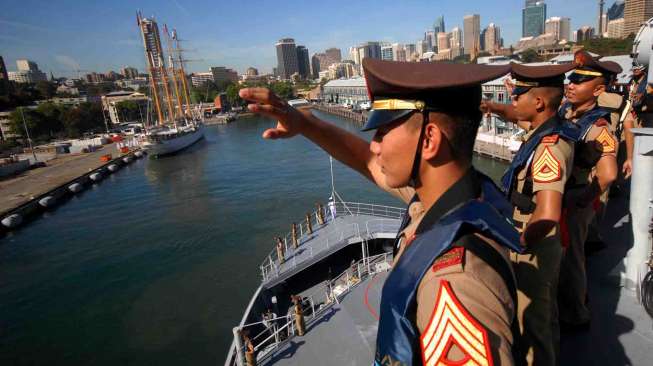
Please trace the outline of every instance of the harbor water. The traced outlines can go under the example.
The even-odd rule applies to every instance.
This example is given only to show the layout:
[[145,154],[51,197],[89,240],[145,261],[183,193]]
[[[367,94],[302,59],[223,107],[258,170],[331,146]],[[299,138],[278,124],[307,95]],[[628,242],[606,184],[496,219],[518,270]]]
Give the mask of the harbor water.
[[[325,204],[331,191],[329,157],[302,137],[281,141],[264,141],[260,136],[263,130],[274,125],[274,121],[252,116],[231,124],[206,127],[206,139],[177,155],[156,160],[140,159],[21,229],[0,239],[0,365],[24,365],[31,364],[138,365],[223,364],[232,336],[231,329],[240,321],[243,311],[260,280],[259,265],[272,248],[274,236],[288,232],[292,221],[299,221],[320,202]],[[344,200],[401,206],[401,202],[382,192],[356,173],[334,161],[335,187]],[[483,158],[475,158],[476,167],[497,179],[505,168],[505,163]],[[321,117],[369,139],[371,135],[360,133],[353,123],[317,112]]]

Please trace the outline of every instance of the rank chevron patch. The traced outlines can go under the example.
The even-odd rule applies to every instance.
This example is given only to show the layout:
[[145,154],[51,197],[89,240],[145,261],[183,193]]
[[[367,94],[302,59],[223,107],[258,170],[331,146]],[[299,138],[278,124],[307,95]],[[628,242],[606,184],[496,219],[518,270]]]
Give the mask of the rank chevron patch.
[[533,180],[539,183],[548,183],[558,181],[561,177],[561,169],[560,162],[558,161],[550,150],[548,146],[546,146],[543,152],[533,164],[532,166]]
[[[423,364],[427,366],[461,365],[470,366],[493,366],[487,332],[466,310],[455,296],[448,281],[441,280],[441,285],[437,297],[434,310],[429,323],[420,337]],[[454,344],[463,352],[464,356],[462,360],[450,360],[446,357]]]
[[602,130],[598,136],[597,135],[596,141],[600,143],[602,153],[608,153],[615,152],[616,146],[615,140],[613,138],[608,131],[606,127],[603,127]]

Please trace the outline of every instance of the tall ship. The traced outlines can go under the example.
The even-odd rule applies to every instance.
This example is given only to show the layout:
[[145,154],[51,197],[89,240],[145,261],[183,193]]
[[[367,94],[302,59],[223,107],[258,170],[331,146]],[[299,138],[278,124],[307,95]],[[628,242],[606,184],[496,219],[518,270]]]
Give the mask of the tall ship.
[[154,118],[150,119],[149,114],[144,133],[141,139],[141,146],[150,156],[155,157],[173,154],[190,146],[204,137],[204,126],[201,120],[201,112],[194,115],[191,109],[190,95],[188,83],[184,69],[184,60],[182,56],[178,35],[176,29],[169,32],[167,26],[163,27],[167,42],[168,54],[167,62],[163,51],[158,24],[153,18],[144,18],[137,12],[137,22],[142,35],[149,76]]

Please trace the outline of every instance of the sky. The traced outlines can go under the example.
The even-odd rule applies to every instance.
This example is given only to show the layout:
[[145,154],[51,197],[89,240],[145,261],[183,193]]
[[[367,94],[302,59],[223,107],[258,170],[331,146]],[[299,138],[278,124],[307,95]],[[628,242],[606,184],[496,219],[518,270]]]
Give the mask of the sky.
[[[521,36],[521,10],[525,0],[334,0],[313,2],[288,0],[265,1],[261,0],[151,0],[139,1],[117,0],[104,1],[62,0],[37,1],[27,0],[5,0],[0,7],[0,53],[9,71],[16,70],[16,59],[26,58],[37,62],[41,70],[59,76],[75,76],[93,71],[99,72],[116,71],[125,66],[133,66],[145,73],[145,57],[135,14],[139,9],[145,17],[155,16],[161,28],[164,23],[177,30],[180,38],[184,40],[185,58],[190,60],[187,72],[208,71],[209,66],[227,66],[241,73],[251,66],[264,73],[271,72],[276,65],[275,43],[282,38],[294,38],[297,44],[307,46],[310,55],[330,47],[339,47],[346,59],[349,47],[367,41],[383,41],[415,44],[440,15],[444,16],[447,31],[456,26],[462,27],[464,14],[480,14],[482,29],[490,23],[500,26],[505,45],[515,43]],[[598,0],[547,0],[547,16],[570,16],[572,31],[584,25],[597,26]],[[607,0],[606,9],[615,1]]]

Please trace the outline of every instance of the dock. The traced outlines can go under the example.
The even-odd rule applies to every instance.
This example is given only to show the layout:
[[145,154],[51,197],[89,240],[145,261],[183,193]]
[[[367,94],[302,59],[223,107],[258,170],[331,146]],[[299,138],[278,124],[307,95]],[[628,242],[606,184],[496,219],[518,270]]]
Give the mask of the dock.
[[320,111],[347,119],[356,122],[359,126],[363,126],[367,119],[367,111],[359,112],[355,112],[349,109],[336,105],[316,104],[311,107]]
[[[64,196],[76,193],[69,189],[72,184],[79,183],[73,190],[78,191],[83,190],[83,186],[95,180],[99,181],[101,177],[112,173],[129,162],[135,160],[134,153],[138,150],[133,150],[123,155],[114,147],[115,143],[103,146],[94,152],[70,155],[61,155],[47,162],[47,166],[26,171],[16,176],[0,180],[0,219],[2,223],[0,227],[0,233],[8,228],[5,219],[14,216],[19,216],[16,226],[23,224],[26,220],[46,208],[44,206],[55,206]],[[103,161],[102,157],[111,154],[111,159]]]

